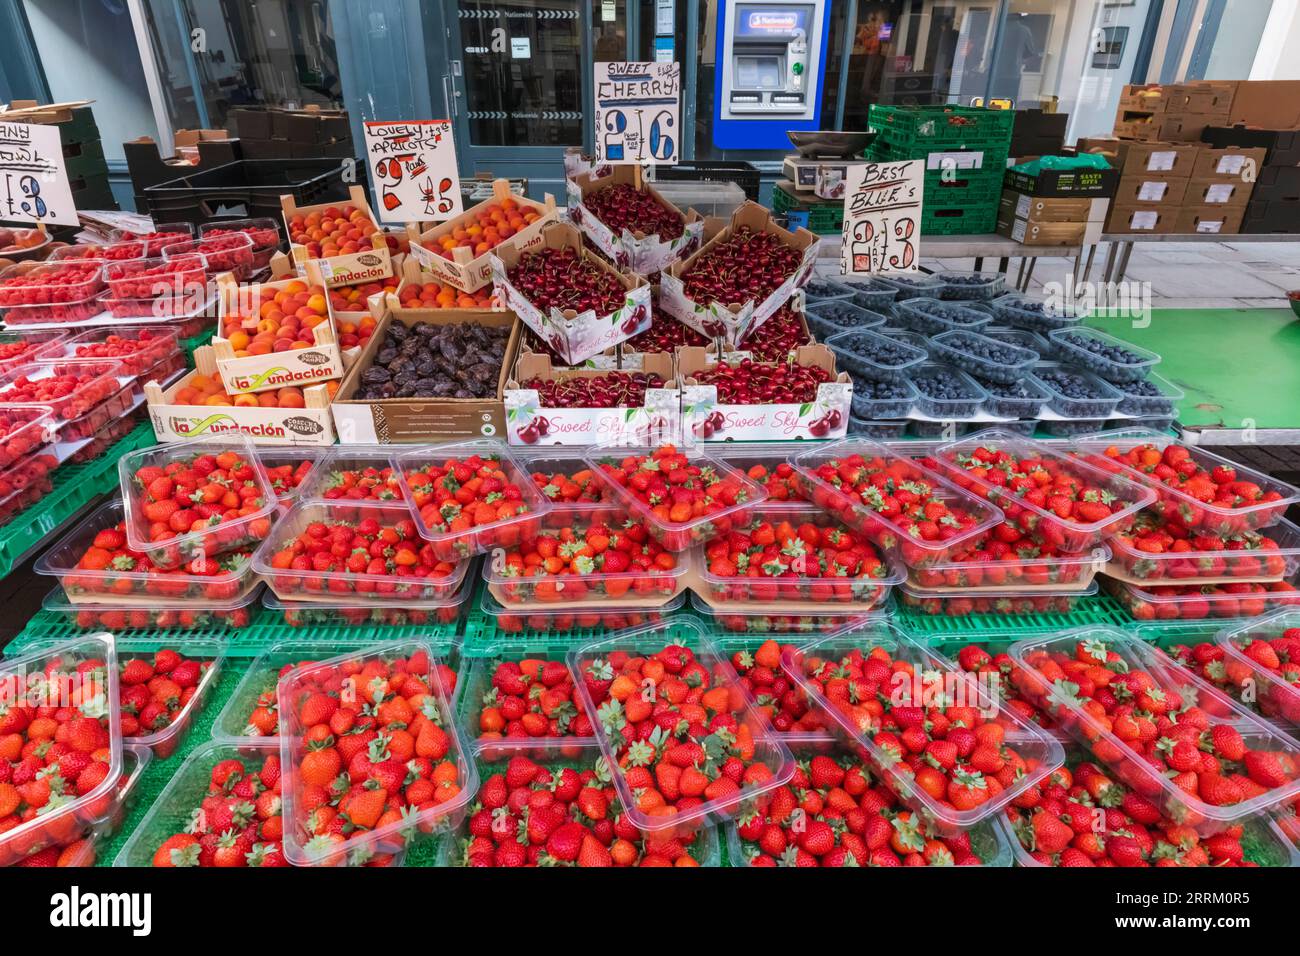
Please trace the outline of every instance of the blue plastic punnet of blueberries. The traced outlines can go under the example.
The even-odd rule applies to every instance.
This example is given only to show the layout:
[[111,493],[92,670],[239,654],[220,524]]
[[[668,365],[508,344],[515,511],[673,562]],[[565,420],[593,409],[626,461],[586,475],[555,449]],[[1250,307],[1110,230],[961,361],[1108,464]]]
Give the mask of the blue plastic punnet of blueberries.
[[912,346],[869,330],[860,330],[839,333],[827,339],[826,344],[836,355],[838,364],[851,373],[869,380],[895,382],[903,380],[908,370],[926,361],[927,356],[925,352]]
[[922,414],[935,418],[955,419],[971,417],[979,411],[987,395],[984,389],[972,378],[958,368],[941,364],[931,363],[922,366],[914,372],[911,379],[918,392],[917,405]]

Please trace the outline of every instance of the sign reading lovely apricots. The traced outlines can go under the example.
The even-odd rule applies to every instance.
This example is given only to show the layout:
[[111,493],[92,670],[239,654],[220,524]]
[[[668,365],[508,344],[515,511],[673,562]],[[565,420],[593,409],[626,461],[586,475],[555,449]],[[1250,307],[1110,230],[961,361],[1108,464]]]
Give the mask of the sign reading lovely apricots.
[[366,156],[373,179],[377,214],[382,221],[392,223],[443,221],[461,215],[463,208],[452,125],[448,119],[422,121],[364,122]]
[[679,63],[639,62],[596,62],[594,76],[596,149],[597,163],[624,164],[676,164],[679,160],[681,72]]
[[845,207],[842,247],[842,271],[846,276],[890,272],[914,272],[918,270],[920,254],[919,245],[925,166],[923,159],[899,162],[853,164],[846,169]]

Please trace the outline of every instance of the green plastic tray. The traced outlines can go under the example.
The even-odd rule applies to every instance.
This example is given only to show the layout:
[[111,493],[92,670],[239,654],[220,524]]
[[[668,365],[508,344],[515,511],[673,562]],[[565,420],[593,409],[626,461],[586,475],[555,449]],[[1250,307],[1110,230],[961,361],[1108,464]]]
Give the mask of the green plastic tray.
[[968,635],[973,639],[987,633],[1013,633],[1026,635],[1092,625],[1130,627],[1132,623],[1121,607],[1107,595],[1098,595],[1080,600],[1072,612],[1020,617],[1012,616],[972,614],[957,618],[940,615],[926,615],[900,605],[895,623],[916,635]]

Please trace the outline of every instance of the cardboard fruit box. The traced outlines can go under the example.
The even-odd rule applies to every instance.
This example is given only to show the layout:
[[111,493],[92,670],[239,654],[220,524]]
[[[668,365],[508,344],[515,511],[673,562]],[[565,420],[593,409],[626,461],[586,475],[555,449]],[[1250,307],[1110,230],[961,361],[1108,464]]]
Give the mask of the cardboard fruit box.
[[329,409],[330,400],[325,385],[313,385],[302,390],[306,408],[270,408],[221,405],[217,406],[176,404],[175,396],[196,375],[217,376],[217,363],[211,347],[203,346],[194,351],[196,370],[165,389],[156,382],[147,382],[144,387],[148,411],[157,440],[164,443],[230,433],[245,434],[258,445],[297,445],[326,446],[334,443],[334,431]]
[[[780,309],[791,297],[796,289],[803,287],[811,277],[816,261],[819,238],[801,227],[792,232],[777,225],[768,210],[754,202],[746,202],[734,212],[729,222],[715,219],[705,220],[705,244],[689,257],[670,266],[661,276],[659,308],[688,326],[711,338],[721,338],[734,347]],[[726,241],[741,227],[777,235],[783,243],[802,252],[802,263],[785,282],[761,302],[751,299],[740,303],[696,302],[685,293],[683,279],[711,248]]]
[[[331,406],[341,444],[409,444],[437,442],[465,438],[499,438],[506,428],[503,394],[518,351],[519,329],[516,316],[509,312],[446,309],[423,311],[405,315],[385,314],[368,343],[341,383]],[[364,373],[373,364],[390,324],[395,322],[411,327],[423,324],[455,324],[473,322],[488,326],[508,328],[510,332],[494,397],[483,399],[398,398],[375,400],[354,398]]]
[[[495,291],[500,304],[513,311],[568,364],[575,365],[648,329],[651,323],[651,288],[641,276],[621,273],[583,245],[582,233],[571,224],[554,222],[546,225],[541,233],[542,244],[523,250],[511,242],[504,243],[491,253]],[[619,282],[625,290],[623,305],[611,314],[598,315],[591,309],[579,314],[572,310],[550,309],[549,313],[543,313],[510,282],[509,273],[521,260],[525,254],[566,247],[575,250],[580,257]]]
[[325,285],[329,287],[348,285],[385,278],[393,274],[393,263],[387,240],[369,204],[365,189],[354,184],[349,191],[350,197],[347,202],[331,202],[299,207],[292,195],[282,195],[281,203],[287,236],[291,234],[290,223],[296,217],[351,205],[364,211],[369,218],[373,230],[368,239],[370,247],[353,253],[315,260],[309,255],[305,246],[291,242],[290,251],[295,264],[305,268],[308,262],[315,261]]
[[[718,362],[718,354],[710,348],[684,347],[677,350],[677,374],[681,389],[683,441],[772,441],[836,439],[846,436],[854,385],[846,372],[836,373],[834,354],[823,344],[800,346],[795,355],[795,364],[802,366],[821,366],[833,375],[832,381],[820,385],[814,401],[802,404],[728,405],[718,403],[716,386],[699,384],[696,375]],[[724,357],[740,356],[744,353],[723,353]]]
[[452,259],[445,258],[440,251],[442,238],[451,236],[457,229],[475,221],[475,215],[486,207],[511,199],[521,207],[533,210],[539,214],[539,218],[514,234],[508,241],[524,251],[540,246],[542,229],[549,223],[557,221],[558,211],[553,194],[546,194],[542,203],[512,193],[508,179],[497,179],[492,182],[493,197],[472,207],[455,219],[446,221],[422,233],[412,226],[410,230],[411,257],[417,260],[421,268],[439,281],[466,292],[474,292],[493,281],[491,249],[476,256],[469,247],[457,247],[452,250]]
[[[403,305],[401,297],[412,285],[422,286],[427,283],[435,283],[441,286],[450,286],[440,275],[423,270],[414,256],[407,256],[398,273],[400,281],[396,290],[385,295],[382,300],[382,310],[403,316],[415,316],[436,314],[446,310],[442,308],[410,307]],[[458,291],[458,295],[468,296],[477,299],[484,295],[484,290],[473,293]],[[456,306],[459,311],[478,311],[480,307]],[[487,297],[490,301],[492,289],[488,288]]]
[[644,404],[639,407],[591,408],[552,408],[541,405],[538,390],[523,387],[522,383],[538,378],[548,381],[563,381],[600,376],[606,373],[605,369],[569,369],[553,367],[548,356],[525,351],[517,360],[514,378],[506,385],[505,404],[509,444],[518,445],[556,445],[637,444],[636,438],[648,429],[651,434],[676,434],[680,413],[680,391],[673,378],[673,357],[665,353],[640,354],[636,370],[660,375],[666,384],[663,388],[647,389]]
[[[694,209],[684,213],[649,183],[645,181],[640,166],[619,165],[613,167],[609,174],[599,178],[590,174],[582,174],[567,182],[569,218],[620,268],[629,269],[643,276],[650,276],[697,249],[702,239],[704,221]],[[684,229],[681,236],[665,241],[656,234],[647,235],[641,232],[624,229],[617,233],[598,218],[586,203],[590,196],[616,185],[626,185],[647,194],[683,219]]]
[[234,314],[259,319],[261,305],[292,283],[310,283],[306,280],[291,276],[253,285],[239,285],[230,273],[217,277],[218,325],[211,347],[216,360],[217,370],[226,389],[231,395],[267,391],[291,385],[302,387],[341,378],[344,368],[335,333],[328,316],[314,330],[315,344],[309,347],[265,354],[237,357],[231,343],[220,335],[227,315]]

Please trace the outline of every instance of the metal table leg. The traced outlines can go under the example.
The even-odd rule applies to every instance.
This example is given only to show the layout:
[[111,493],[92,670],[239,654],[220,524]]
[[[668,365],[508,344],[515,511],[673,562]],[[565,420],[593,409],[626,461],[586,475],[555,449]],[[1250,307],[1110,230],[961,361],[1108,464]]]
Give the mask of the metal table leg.
[[1125,242],[1121,257],[1117,275],[1115,281],[1119,282],[1123,281],[1126,275],[1134,246],[1134,242],[1132,240]]
[[1028,266],[1019,289],[1022,293],[1028,290],[1037,262],[1037,256],[1028,258]]

